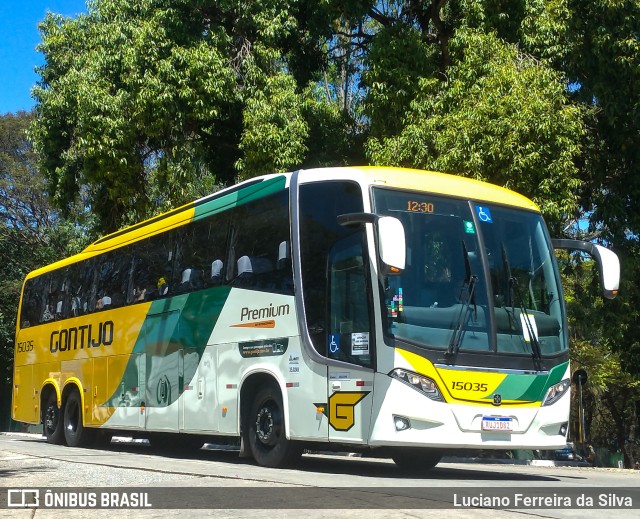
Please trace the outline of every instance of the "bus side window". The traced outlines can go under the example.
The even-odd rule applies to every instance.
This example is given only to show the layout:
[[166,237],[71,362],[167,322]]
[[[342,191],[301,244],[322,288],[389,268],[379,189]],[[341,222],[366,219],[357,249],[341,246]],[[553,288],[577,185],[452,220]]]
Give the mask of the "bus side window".
[[49,303],[48,308],[50,313],[52,313],[55,320],[61,320],[66,318],[67,316],[70,299],[67,293],[67,269],[66,268],[53,271],[50,276],[49,297]]
[[[186,230],[181,253],[177,254],[180,266],[181,276],[180,283],[181,291],[188,291],[199,290],[215,284],[221,284],[222,280],[221,276],[223,263],[219,258],[224,257],[226,242],[227,227],[226,222],[227,218],[223,213],[212,218],[190,224]],[[220,262],[213,265],[216,259]]]
[[227,275],[232,285],[241,288],[280,293],[292,293],[292,283],[283,283],[283,277],[292,276],[285,271],[286,257],[282,258],[283,269],[278,270],[277,266],[280,259],[280,244],[289,240],[289,222],[288,191],[282,191],[272,195],[246,204],[231,210],[231,219],[234,223],[231,229]]
[[133,302],[151,301],[170,295],[170,285],[173,269],[174,254],[173,249],[173,241],[174,233],[171,231],[163,234],[153,236],[136,243],[133,251],[134,257],[131,290],[134,294]]
[[53,320],[54,316],[49,299],[50,283],[51,273],[46,273],[34,279],[29,280],[25,289],[28,298],[27,309],[30,316],[23,320],[29,321],[31,325],[45,323]]
[[[184,242],[182,253],[179,257],[182,261],[181,265],[182,273],[181,283],[189,282],[187,288],[194,290],[224,284],[224,273],[229,219],[227,213],[220,213],[189,225],[189,240]],[[192,269],[187,281],[185,271],[188,269]]]
[[100,262],[99,269],[98,290],[96,302],[96,309],[99,310],[122,307],[126,302],[129,284],[131,264],[131,255],[128,249],[106,253]]
[[134,255],[134,262],[132,276],[132,288],[130,291],[130,303],[135,304],[152,300],[154,295],[154,289],[152,281],[152,278],[148,264],[137,252]]

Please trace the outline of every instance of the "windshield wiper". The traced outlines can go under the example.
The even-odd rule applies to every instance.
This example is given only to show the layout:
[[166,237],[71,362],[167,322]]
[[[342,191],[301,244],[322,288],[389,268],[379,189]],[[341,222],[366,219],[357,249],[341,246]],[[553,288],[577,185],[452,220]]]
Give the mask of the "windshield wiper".
[[462,240],[463,256],[465,265],[466,277],[464,285],[466,285],[468,296],[466,300],[462,305],[456,321],[446,354],[448,357],[458,353],[459,347],[470,316],[470,306],[473,302],[474,308],[474,312],[477,312],[474,294],[478,276],[472,273],[467,250],[465,243]]
[[[507,313],[512,320],[513,328],[519,330],[515,317],[515,311],[514,304],[515,302],[520,310],[521,320],[526,328],[531,343],[532,355],[535,360],[542,360],[541,348],[530,317],[523,305],[523,299],[520,292],[518,281],[512,274],[510,264],[504,243],[501,243],[503,267],[506,273],[509,287],[507,297],[507,304],[512,307],[512,314]],[[524,332],[524,327],[522,330],[522,338],[527,342]]]

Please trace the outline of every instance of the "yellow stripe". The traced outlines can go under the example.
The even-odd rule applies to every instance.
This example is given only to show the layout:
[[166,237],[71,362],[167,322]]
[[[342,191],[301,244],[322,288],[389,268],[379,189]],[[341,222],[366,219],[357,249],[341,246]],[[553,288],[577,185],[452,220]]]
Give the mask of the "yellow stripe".
[[185,225],[193,220],[195,209],[191,207],[170,216],[140,227],[130,232],[126,232],[115,236],[111,239],[102,240],[99,244],[92,244],[87,247],[80,253],[61,260],[33,271],[26,276],[26,280],[83,260],[89,259],[105,252],[122,247],[160,233],[166,232],[172,229]]
[[[508,375],[501,373],[474,371],[468,371],[457,369],[437,368],[426,358],[408,351],[396,348],[396,351],[404,358],[414,372],[432,378],[438,385],[445,400],[450,403],[463,403],[467,405],[485,406],[492,404],[492,396],[497,388]],[[522,403],[524,402],[502,399],[502,405],[516,405],[520,407],[539,407],[541,402]]]

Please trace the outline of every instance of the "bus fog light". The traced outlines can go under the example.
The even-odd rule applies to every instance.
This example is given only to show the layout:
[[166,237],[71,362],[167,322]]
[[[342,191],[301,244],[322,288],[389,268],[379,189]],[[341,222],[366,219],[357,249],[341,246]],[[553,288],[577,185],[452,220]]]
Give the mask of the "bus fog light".
[[563,423],[560,428],[559,431],[559,435],[566,436],[568,428],[568,423]]
[[396,431],[402,431],[411,428],[411,425],[409,419],[404,417],[398,416],[394,416],[393,418]]

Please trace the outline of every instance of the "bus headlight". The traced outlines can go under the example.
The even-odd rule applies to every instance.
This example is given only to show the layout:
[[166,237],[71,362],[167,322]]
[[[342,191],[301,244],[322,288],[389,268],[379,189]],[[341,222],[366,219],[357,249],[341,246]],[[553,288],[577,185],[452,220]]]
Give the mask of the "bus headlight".
[[397,368],[389,372],[389,376],[402,382],[417,390],[431,399],[437,401],[444,402],[444,399],[436,383],[431,379],[403,369]]
[[561,398],[567,392],[570,385],[570,379],[565,379],[553,385],[549,388],[543,400],[542,405],[543,406],[551,405]]

